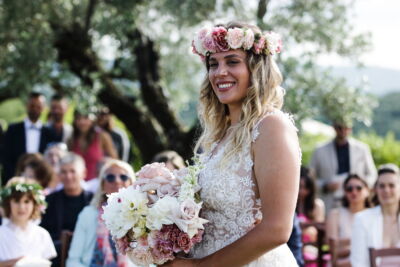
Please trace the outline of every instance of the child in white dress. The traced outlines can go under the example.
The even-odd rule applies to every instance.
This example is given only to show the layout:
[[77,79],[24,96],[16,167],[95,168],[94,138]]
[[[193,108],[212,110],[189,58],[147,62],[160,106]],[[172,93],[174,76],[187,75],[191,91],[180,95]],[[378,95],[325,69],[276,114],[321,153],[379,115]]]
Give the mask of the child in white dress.
[[28,258],[36,262],[43,260],[48,260],[56,256],[56,252],[53,243],[49,234],[45,229],[35,224],[33,221],[40,218],[40,212],[44,210],[45,206],[45,199],[43,194],[42,187],[30,179],[25,178],[15,177],[9,181],[5,187],[0,192],[0,199],[2,208],[3,216],[8,219],[4,224],[0,226],[0,267],[14,266],[19,261],[23,258],[26,263]]

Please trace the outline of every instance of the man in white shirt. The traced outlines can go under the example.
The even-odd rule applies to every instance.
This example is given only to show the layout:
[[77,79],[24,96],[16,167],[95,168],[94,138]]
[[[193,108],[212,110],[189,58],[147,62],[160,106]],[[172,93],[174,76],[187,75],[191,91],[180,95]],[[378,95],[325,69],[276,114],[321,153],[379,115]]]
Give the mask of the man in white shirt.
[[47,124],[53,131],[57,140],[55,141],[60,142],[67,143],[72,136],[73,130],[72,126],[64,122],[64,117],[68,109],[68,102],[66,98],[59,94],[55,94],[51,99],[49,116],[49,120]]
[[352,131],[351,127],[342,123],[334,123],[336,134],[335,139],[316,148],[313,154],[310,167],[314,172],[317,178],[317,185],[321,196],[325,204],[327,212],[338,204],[343,195],[342,184],[349,174],[357,174],[367,182],[371,188],[376,179],[376,168],[368,145],[349,137]]
[[21,122],[12,124],[9,126],[4,138],[3,161],[3,167],[2,184],[4,185],[15,173],[16,164],[20,156],[26,153],[34,153],[38,152],[43,153],[48,143],[56,141],[54,135],[48,127],[45,127],[39,119],[42,112],[45,106],[45,96],[39,93],[33,92],[30,93],[26,104],[27,114],[28,116]]

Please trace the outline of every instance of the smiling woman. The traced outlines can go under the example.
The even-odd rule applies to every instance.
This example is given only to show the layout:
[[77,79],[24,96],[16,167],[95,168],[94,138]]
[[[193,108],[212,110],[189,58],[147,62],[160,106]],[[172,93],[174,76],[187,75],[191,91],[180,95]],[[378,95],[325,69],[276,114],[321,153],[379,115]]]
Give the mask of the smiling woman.
[[247,53],[240,49],[236,49],[211,55],[209,59],[209,78],[213,89],[220,102],[230,106],[230,110],[232,111],[236,110],[240,112],[242,101],[247,94],[247,90],[250,84],[250,73],[246,61]]
[[[350,257],[352,266],[355,267],[369,266],[369,259],[368,248],[381,248],[400,247],[400,183],[399,168],[393,164],[384,164],[378,170],[378,177],[375,186],[375,190],[376,196],[375,201],[378,206],[358,213],[355,216],[352,232],[351,247],[351,253]],[[400,266],[400,258],[389,259],[391,266]],[[389,266],[389,262],[384,263],[383,259],[380,266]]]
[[248,267],[279,266],[298,266],[286,243],[291,233],[299,180],[300,158],[296,129],[287,115],[280,111],[283,103],[284,90],[280,86],[282,79],[280,72],[272,56],[281,51],[281,42],[278,35],[272,32],[263,32],[255,25],[233,22],[226,25],[218,25],[212,28],[203,28],[196,35],[193,41],[193,51],[205,61],[207,74],[201,88],[199,115],[203,130],[195,148],[195,152],[202,151],[200,158],[202,169],[199,174],[200,196],[203,202],[202,216],[210,222],[206,225],[202,242],[193,249],[194,259],[176,259],[164,266],[244,266]]

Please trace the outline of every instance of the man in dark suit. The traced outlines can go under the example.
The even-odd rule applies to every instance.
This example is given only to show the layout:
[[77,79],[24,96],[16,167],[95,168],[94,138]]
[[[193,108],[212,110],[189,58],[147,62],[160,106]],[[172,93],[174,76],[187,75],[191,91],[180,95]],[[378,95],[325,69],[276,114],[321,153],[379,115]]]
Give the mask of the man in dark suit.
[[28,116],[21,122],[13,124],[9,126],[4,138],[3,157],[3,169],[2,184],[4,185],[15,173],[16,164],[20,156],[26,153],[34,153],[38,152],[43,153],[48,143],[55,141],[54,133],[47,127],[43,125],[39,118],[45,106],[45,96],[39,93],[33,92],[29,96],[26,104],[27,114]]
[[41,226],[47,230],[50,234],[54,243],[58,256],[52,260],[54,267],[60,266],[60,261],[61,243],[60,238],[62,230],[67,230],[73,232],[74,230],[78,215],[84,207],[90,203],[93,195],[92,193],[83,189],[82,184],[83,180],[86,175],[86,170],[85,163],[81,156],[80,156],[71,152],[61,159],[59,177],[63,187],[60,191],[57,191],[47,196],[46,199],[48,206],[41,222]]

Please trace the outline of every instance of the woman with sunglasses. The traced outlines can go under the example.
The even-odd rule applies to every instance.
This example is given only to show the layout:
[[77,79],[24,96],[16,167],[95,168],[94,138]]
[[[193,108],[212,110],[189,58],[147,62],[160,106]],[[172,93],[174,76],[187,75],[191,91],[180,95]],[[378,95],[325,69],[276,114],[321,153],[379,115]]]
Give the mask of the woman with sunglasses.
[[[372,201],[378,206],[366,210],[356,214],[354,220],[352,231],[351,246],[351,251],[350,258],[352,267],[360,267],[369,266],[369,248],[378,248],[376,249],[387,248],[400,247],[400,183],[399,168],[393,164],[385,164],[378,169],[378,177],[374,189],[376,195]],[[398,256],[394,258],[382,258],[379,266],[400,266],[400,260]]]
[[342,207],[336,208],[331,211],[328,216],[327,223],[327,237],[331,239],[351,239],[351,228],[353,221],[354,215],[358,212],[370,207],[369,195],[369,191],[368,186],[365,180],[360,177],[356,174],[350,174],[346,179],[343,184],[343,189],[345,194],[342,199]]
[[118,254],[110,234],[101,218],[102,212],[102,206],[106,201],[107,195],[116,192],[121,188],[131,185],[135,179],[135,175],[131,166],[124,162],[119,160],[110,159],[104,165],[100,171],[99,180],[100,178],[100,185],[89,206],[85,207],[79,215],[75,229],[66,265],[68,267],[94,267],[98,266],[119,267],[123,267],[131,265],[125,256]]

